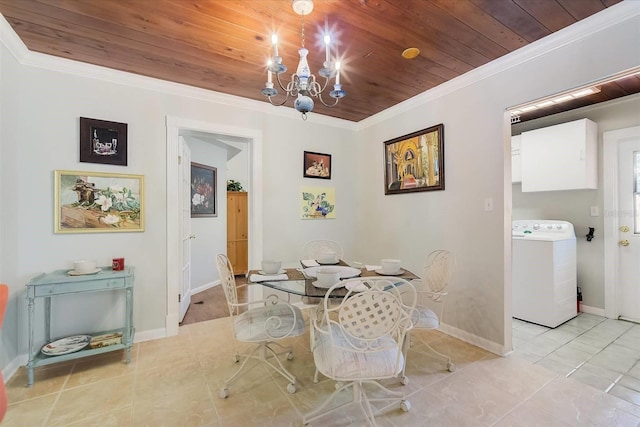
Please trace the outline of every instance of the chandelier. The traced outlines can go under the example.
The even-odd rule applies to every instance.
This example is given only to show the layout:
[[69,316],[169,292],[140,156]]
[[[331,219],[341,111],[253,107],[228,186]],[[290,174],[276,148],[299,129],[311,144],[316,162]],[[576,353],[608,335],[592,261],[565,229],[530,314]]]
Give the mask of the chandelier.
[[[331,39],[328,33],[324,37],[326,51],[325,60],[322,67],[317,73],[325,79],[323,86],[317,81],[315,75],[311,73],[307,59],[308,51],[305,47],[304,17],[313,10],[313,0],[293,0],[292,5],[294,12],[302,16],[301,47],[298,51],[300,57],[296,72],[291,75],[290,81],[283,85],[281,75],[287,71],[287,67],[282,63],[282,58],[278,54],[278,41],[277,34],[272,34],[273,55],[267,63],[267,82],[261,92],[267,97],[272,105],[281,106],[291,97],[296,97],[293,108],[302,113],[303,120],[307,120],[306,113],[311,112],[314,107],[313,98],[317,98],[325,107],[333,107],[337,105],[340,99],[346,95],[340,83],[340,64],[339,60],[331,61]],[[333,77],[335,79],[333,89],[328,94],[335,100],[332,104],[325,102],[322,95]],[[279,87],[287,95],[281,103],[274,103],[273,97],[278,94],[278,90],[274,88],[273,73]]]

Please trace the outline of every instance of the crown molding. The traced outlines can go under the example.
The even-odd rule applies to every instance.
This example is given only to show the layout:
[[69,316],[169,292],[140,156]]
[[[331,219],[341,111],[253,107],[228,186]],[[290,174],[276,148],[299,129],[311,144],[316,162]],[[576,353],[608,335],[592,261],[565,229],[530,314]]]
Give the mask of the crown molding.
[[[124,85],[156,92],[199,100],[280,117],[301,120],[300,113],[292,107],[284,106],[276,107],[268,103],[227,94],[127,72],[36,52],[30,51],[18,36],[2,14],[0,14],[0,31],[1,41],[21,65],[29,66],[101,81]],[[328,126],[354,130],[355,122],[318,114],[309,114],[306,121]]]
[[543,38],[531,43],[477,68],[426,91],[357,123],[357,130],[361,130],[388,120],[398,115],[417,108],[425,104],[504,71],[523,64],[557,49],[585,38],[594,33],[634,18],[640,14],[640,0],[625,0],[596,14],[590,16]]
[[[562,47],[580,40],[596,32],[634,18],[640,14],[640,1],[625,0],[596,14],[579,21],[572,25],[448,81],[361,121],[355,122],[317,114],[308,114],[308,121],[328,126],[358,131],[380,123],[499,73],[517,66]],[[17,35],[1,13],[0,16],[0,31],[1,41],[19,62],[24,65],[130,86],[173,95],[180,96],[286,118],[299,118],[299,113],[291,107],[275,107],[268,103],[135,74],[72,60],[30,51]]]

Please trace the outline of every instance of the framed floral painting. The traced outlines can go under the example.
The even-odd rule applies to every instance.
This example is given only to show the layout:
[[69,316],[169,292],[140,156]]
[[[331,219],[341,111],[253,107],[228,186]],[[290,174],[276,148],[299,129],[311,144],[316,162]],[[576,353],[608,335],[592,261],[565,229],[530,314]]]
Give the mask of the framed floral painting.
[[144,192],[144,175],[139,175],[59,170],[54,170],[54,199],[55,203],[54,226],[54,233],[118,232],[135,232],[144,231],[144,212],[143,208]]
[[217,217],[217,194],[216,190],[217,182],[217,168],[197,163],[191,162],[191,217]]

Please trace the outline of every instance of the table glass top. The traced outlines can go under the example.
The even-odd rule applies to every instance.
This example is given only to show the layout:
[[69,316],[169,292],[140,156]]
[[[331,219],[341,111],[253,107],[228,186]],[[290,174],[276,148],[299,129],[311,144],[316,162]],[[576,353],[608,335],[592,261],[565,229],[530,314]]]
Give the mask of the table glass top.
[[[303,268],[290,268],[285,270],[287,280],[269,280],[251,281],[252,275],[259,275],[259,271],[253,270],[247,272],[248,284],[260,284],[270,288],[301,296],[316,297],[323,297],[327,289],[314,286],[315,277],[309,277],[304,274]],[[374,271],[370,271],[362,266],[360,273],[357,277],[383,277],[387,278],[398,277],[406,280],[410,280],[418,278],[417,276],[408,270],[402,268],[402,274],[391,276],[382,276]],[[342,266],[347,266],[348,264],[342,261],[338,264]],[[334,295],[339,298],[340,293]]]

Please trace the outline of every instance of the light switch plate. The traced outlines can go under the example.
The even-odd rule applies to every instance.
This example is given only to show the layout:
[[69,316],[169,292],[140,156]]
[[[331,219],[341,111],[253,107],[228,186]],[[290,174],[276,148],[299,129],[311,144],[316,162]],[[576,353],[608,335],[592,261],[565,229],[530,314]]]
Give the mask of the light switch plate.
[[487,211],[493,211],[493,199],[491,198],[485,198],[484,201],[484,210]]
[[596,217],[600,216],[599,207],[597,206],[591,206],[590,209],[590,214],[592,217]]

